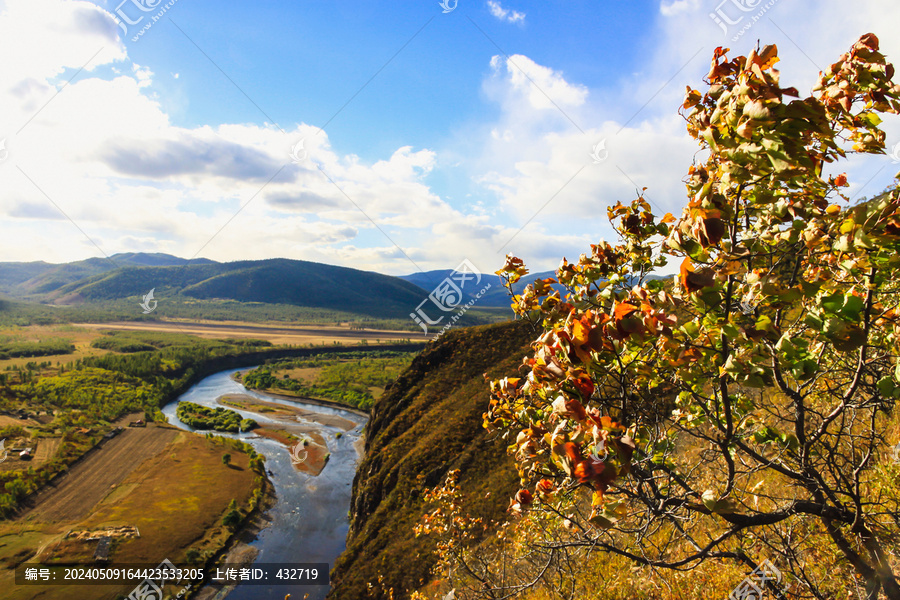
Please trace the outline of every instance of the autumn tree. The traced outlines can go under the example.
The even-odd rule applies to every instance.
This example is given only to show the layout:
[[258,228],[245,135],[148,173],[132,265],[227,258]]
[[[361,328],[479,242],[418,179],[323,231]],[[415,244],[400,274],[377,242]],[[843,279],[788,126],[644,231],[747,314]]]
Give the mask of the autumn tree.
[[[780,86],[775,45],[730,60],[722,47],[715,51],[704,91],[688,88],[681,113],[702,149],[685,180],[689,200],[680,217],[654,215],[645,197],[609,208],[609,218],[620,237],[619,244],[597,243],[574,264],[563,259],[555,279],[537,281],[514,298],[515,313],[542,326],[520,377],[493,381],[486,426],[507,435],[524,487],[512,506],[558,516],[573,532],[555,548],[591,547],[658,568],[687,570],[708,559],[736,561],[754,570],[764,554],[787,578],[769,591],[782,596],[823,598],[850,585],[811,567],[815,557],[832,556],[864,582],[868,598],[900,599],[900,584],[894,573],[900,520],[897,466],[884,484],[888,429],[900,387],[898,354],[900,279],[900,188],[895,186],[869,200],[854,203],[847,196],[848,179],[838,166],[853,153],[884,154],[885,138],[879,114],[900,112],[900,89],[874,35],[868,33],[822,74],[810,98]],[[510,256],[500,273],[511,285],[527,273],[522,261]],[[660,280],[648,276],[669,263],[679,267],[677,277]],[[570,291],[563,297],[549,285],[558,282]]]

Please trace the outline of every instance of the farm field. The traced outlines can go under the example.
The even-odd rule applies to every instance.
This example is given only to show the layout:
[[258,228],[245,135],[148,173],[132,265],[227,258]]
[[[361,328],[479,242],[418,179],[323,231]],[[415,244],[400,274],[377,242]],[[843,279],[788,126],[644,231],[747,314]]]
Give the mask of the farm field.
[[127,428],[114,438],[105,441],[76,465],[56,483],[48,485],[29,502],[33,507],[22,512],[18,518],[25,521],[58,522],[74,521],[84,517],[96,504],[146,460],[151,459],[164,450],[178,434],[178,429],[152,424],[145,428]]
[[69,353],[50,353],[39,356],[17,356],[4,358],[0,353],[0,372],[14,368],[22,368],[29,363],[49,363],[48,368],[106,354],[107,350],[91,346],[92,342],[104,336],[105,332],[121,331],[128,332],[144,332],[156,334],[186,334],[206,339],[260,339],[275,345],[331,345],[338,343],[343,345],[376,344],[380,342],[417,341],[419,337],[415,332],[351,329],[347,326],[285,326],[281,324],[259,324],[251,325],[235,322],[230,323],[194,321],[161,321],[157,322],[131,322],[89,323],[74,325],[35,325],[0,328],[0,343],[20,344],[69,343],[74,349]]
[[337,342],[344,344],[354,344],[364,340],[368,343],[375,343],[379,341],[398,341],[410,339],[414,341],[422,335],[407,331],[369,330],[352,330],[348,327],[306,326],[291,327],[282,325],[268,325],[264,324],[252,325],[233,323],[210,323],[198,321],[154,321],[152,322],[123,322],[88,324],[83,324],[82,327],[93,330],[118,330],[184,333],[208,339],[237,337],[261,339],[277,344],[330,344]]
[[[22,600],[33,598],[59,599],[70,598],[112,599],[129,591],[113,586],[80,586],[14,587],[13,566],[26,561],[72,564],[91,561],[97,542],[65,537],[67,532],[138,531],[139,537],[124,535],[113,539],[110,565],[130,563],[159,563],[165,558],[182,565],[190,547],[200,554],[217,550],[230,533],[220,522],[232,499],[240,506],[246,506],[253,490],[256,473],[250,469],[248,456],[221,441],[183,432],[167,425],[128,429],[74,467],[57,485],[42,492],[37,507],[0,526],[0,598]],[[221,457],[225,450],[232,455],[231,465],[223,465]]]

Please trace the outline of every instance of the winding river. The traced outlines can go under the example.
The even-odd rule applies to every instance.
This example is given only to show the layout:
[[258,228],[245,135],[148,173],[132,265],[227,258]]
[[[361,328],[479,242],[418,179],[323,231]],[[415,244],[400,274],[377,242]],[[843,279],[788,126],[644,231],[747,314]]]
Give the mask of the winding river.
[[[288,449],[281,443],[249,433],[237,434],[216,434],[242,438],[264,456],[277,497],[276,503],[266,514],[268,526],[257,534],[250,544],[258,550],[257,563],[328,563],[331,569],[336,558],[345,549],[352,484],[358,459],[354,444],[359,440],[366,418],[346,410],[286,400],[250,390],[232,379],[232,374],[247,368],[224,371],[205,378],[186,391],[177,399],[217,408],[217,399],[225,394],[244,394],[269,402],[304,408],[322,414],[338,416],[357,424],[351,431],[317,423],[300,421],[316,427],[325,439],[331,456],[323,471],[317,476],[311,476],[297,470],[292,464]],[[239,585],[227,595],[229,600],[283,599],[288,592],[298,600],[309,594],[309,600],[323,600],[330,586],[257,586]],[[162,408],[170,423],[186,430],[193,430],[176,418],[177,401]],[[260,424],[284,422],[258,413],[236,410],[243,416],[254,419]],[[344,434],[336,439],[337,432]]]

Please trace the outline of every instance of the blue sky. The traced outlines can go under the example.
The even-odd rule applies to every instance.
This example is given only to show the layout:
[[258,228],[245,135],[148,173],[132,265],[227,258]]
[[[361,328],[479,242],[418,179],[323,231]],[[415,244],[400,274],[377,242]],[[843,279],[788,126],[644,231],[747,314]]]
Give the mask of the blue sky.
[[[853,4],[835,0],[683,0],[591,1],[462,0],[446,14],[436,0],[373,2],[178,0],[164,10],[169,0],[0,0],[0,131],[7,153],[0,151],[0,253],[3,259],[59,262],[126,251],[145,251],[228,260],[288,257],[370,269],[392,274],[451,267],[468,258],[484,272],[498,269],[507,251],[520,255],[536,270],[553,269],[564,255],[572,261],[600,238],[612,239],[604,207],[634,198],[636,187],[645,187],[658,211],[678,213],[684,201],[683,175],[698,151],[676,111],[687,85],[700,88],[714,47],[724,45],[743,55],[760,41],[779,45],[783,84],[808,93],[820,69],[834,61],[859,35],[873,30],[890,59],[900,57],[900,9],[895,1],[869,0]],[[838,169],[850,175],[851,194],[871,195],[889,184],[900,163],[900,145],[895,156],[853,157]],[[888,145],[900,144],[900,122],[887,119]],[[600,163],[590,159],[592,147],[604,140],[608,153]],[[710,13],[736,23],[723,32]],[[163,15],[135,40],[137,33],[163,9]]]

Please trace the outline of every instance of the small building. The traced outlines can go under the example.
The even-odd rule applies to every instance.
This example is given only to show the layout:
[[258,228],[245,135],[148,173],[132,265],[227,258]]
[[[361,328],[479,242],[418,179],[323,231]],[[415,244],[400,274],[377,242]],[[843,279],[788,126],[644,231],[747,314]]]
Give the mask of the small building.
[[110,431],[104,435],[104,439],[111,439],[115,437],[123,431],[123,427],[116,427],[116,428]]
[[26,448],[19,453],[19,458],[22,460],[31,460],[32,456],[32,448]]
[[103,536],[98,541],[97,547],[94,554],[94,561],[109,562],[109,554],[112,537],[108,536]]
[[129,425],[131,427],[145,427],[146,424],[145,424],[144,420],[140,419],[139,420],[130,422]]

